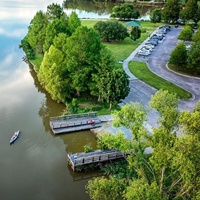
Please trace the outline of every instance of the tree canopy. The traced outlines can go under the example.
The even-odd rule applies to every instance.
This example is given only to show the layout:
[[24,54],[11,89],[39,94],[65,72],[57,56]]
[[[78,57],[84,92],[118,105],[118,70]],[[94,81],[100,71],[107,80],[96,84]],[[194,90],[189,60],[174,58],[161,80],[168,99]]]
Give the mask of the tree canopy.
[[196,23],[200,20],[198,12],[198,1],[196,0],[188,0],[186,3],[185,7],[184,7],[180,13],[181,18],[183,21],[187,21],[192,20]]
[[[200,113],[197,105],[193,112],[185,111],[178,111],[178,102],[176,95],[168,93],[167,91],[158,91],[152,98],[150,102],[151,107],[155,108],[160,113],[159,128],[154,127],[151,135],[143,125],[146,119],[146,112],[143,106],[139,103],[131,103],[124,106],[120,111],[116,111],[114,115],[114,125],[119,126],[123,126],[131,130],[132,135],[132,139],[127,139],[123,133],[113,134],[105,133],[98,135],[98,143],[101,148],[109,148],[120,150],[125,154],[125,162],[119,162],[110,169],[110,174],[107,170],[108,177],[96,178],[88,182],[86,189],[92,200],[102,199],[100,200],[115,199],[125,199],[130,200],[134,199],[139,200],[143,199],[154,200],[185,199],[192,199],[197,200],[199,196],[200,181],[198,177],[200,172],[200,133],[199,129]],[[151,147],[152,151],[145,153],[146,147]],[[112,194],[118,189],[120,191],[116,194]],[[182,134],[180,136],[180,130]]]
[[[93,28],[89,28],[82,26],[80,20],[75,12],[72,12],[69,17],[63,12],[63,8],[56,4],[52,4],[47,7],[47,11],[45,14],[41,11],[37,12],[30,24],[27,36],[22,41],[22,46],[28,58],[33,59],[39,54],[43,56],[41,66],[35,68],[38,73],[38,77],[41,84],[50,94],[53,100],[64,103],[68,102],[74,98],[83,94],[91,95],[97,98],[98,101],[103,101],[109,103],[111,108],[113,104],[117,103],[127,95],[129,90],[128,83],[128,78],[123,70],[118,69],[115,65],[115,63],[110,51],[101,43],[100,36]],[[116,40],[121,40],[128,36],[127,29],[117,22],[109,24],[115,30],[109,29],[112,36],[111,39]],[[106,82],[102,82],[105,77]],[[99,85],[102,84],[102,89]]]
[[121,41],[125,39],[125,38],[129,36],[127,30],[123,25],[116,21],[99,21],[94,25],[94,29],[98,31],[102,40],[107,42],[114,41]]
[[156,8],[151,12],[150,17],[151,22],[156,23],[157,23],[161,22],[162,16],[161,10],[157,8]]
[[133,26],[135,27],[132,27],[130,35],[131,39],[133,39],[135,41],[141,37],[141,29],[137,26]]
[[187,54],[186,47],[184,43],[185,42],[182,42],[178,44],[172,52],[170,56],[169,62],[170,64],[174,64],[179,66],[183,66],[186,65],[187,61]]
[[193,30],[192,30],[191,26],[188,25],[184,26],[184,27],[180,33],[178,37],[178,39],[186,41],[191,41],[192,39],[193,34]]
[[141,16],[140,15],[140,14],[138,10],[134,9],[134,8],[133,4],[125,3],[120,6],[115,6],[113,7],[113,11],[111,15],[111,17],[115,18],[124,19],[122,20],[132,19],[136,19]]
[[162,16],[165,22],[168,23],[173,23],[177,21],[179,17],[180,8],[179,1],[180,0],[167,0],[164,6],[164,8],[162,12]]

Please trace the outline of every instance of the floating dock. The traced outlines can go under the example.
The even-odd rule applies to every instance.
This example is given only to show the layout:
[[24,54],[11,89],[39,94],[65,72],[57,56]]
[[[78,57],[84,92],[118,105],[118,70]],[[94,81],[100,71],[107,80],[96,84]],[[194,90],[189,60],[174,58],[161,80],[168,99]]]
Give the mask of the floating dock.
[[87,113],[79,114],[66,115],[55,117],[51,117],[50,120],[50,126],[52,131],[55,135],[58,134],[72,132],[83,130],[88,130],[103,126],[102,125],[102,122],[105,122],[110,120],[109,116],[102,116],[98,117],[96,112],[91,112]]
[[114,150],[109,150],[105,151],[99,150],[95,150],[97,151],[94,151],[86,153],[82,152],[84,153],[68,154],[67,157],[68,163],[74,172],[75,171],[81,171],[82,168],[86,165],[96,163],[100,163],[112,160],[121,159],[119,158],[124,158],[125,155],[120,151]]

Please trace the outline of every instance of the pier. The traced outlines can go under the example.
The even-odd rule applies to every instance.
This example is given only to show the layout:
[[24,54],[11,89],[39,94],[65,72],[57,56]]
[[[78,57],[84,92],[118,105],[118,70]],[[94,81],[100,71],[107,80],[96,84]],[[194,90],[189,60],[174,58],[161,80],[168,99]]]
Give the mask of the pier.
[[95,112],[88,112],[90,113],[75,114],[59,116],[50,118],[50,126],[52,131],[55,135],[57,134],[73,132],[83,130],[88,130],[103,126],[102,125],[102,122],[105,122],[111,120],[108,116],[97,116],[97,113]]
[[91,164],[96,163],[96,164],[108,161],[115,160],[117,159],[124,158],[125,155],[120,151],[114,150],[110,150],[104,151],[100,150],[96,150],[91,152],[86,153],[82,153],[68,154],[67,157],[68,163],[74,172],[75,171],[81,171],[82,168],[84,168],[84,166]]

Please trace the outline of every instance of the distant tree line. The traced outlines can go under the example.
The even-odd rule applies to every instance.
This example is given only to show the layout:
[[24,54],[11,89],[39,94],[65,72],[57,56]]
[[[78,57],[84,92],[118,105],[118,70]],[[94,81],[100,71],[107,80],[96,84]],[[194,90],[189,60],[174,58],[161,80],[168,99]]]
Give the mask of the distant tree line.
[[57,4],[52,4],[47,7],[47,12],[38,11],[30,23],[27,34],[21,43],[28,59],[35,59],[38,55],[42,55],[43,57],[41,65],[36,69],[40,83],[50,94],[54,100],[65,103],[74,97],[81,96],[81,94],[95,96],[97,97],[98,101],[104,101],[110,104],[110,109],[114,103],[118,103],[121,99],[125,98],[129,91],[129,83],[127,75],[122,68],[116,67],[115,62],[110,52],[102,43],[98,32],[93,29],[82,26],[77,14],[74,12],[68,17],[64,12],[62,7]]
[[192,21],[196,24],[197,24],[200,19],[200,7],[197,0],[188,0],[185,5],[181,5],[180,1],[178,0],[167,0],[164,5],[164,6],[162,10],[157,8],[152,11],[151,14],[151,20],[153,23],[160,22],[162,20],[167,23],[177,23],[178,20],[180,20],[185,23]]

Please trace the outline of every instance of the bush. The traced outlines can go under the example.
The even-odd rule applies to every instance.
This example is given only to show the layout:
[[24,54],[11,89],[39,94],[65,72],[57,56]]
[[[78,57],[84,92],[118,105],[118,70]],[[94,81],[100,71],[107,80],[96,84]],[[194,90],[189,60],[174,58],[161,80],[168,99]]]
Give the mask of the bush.
[[193,31],[191,27],[192,26],[186,25],[182,31],[180,33],[178,37],[178,39],[186,41],[192,41]]
[[185,44],[182,41],[181,44],[180,42],[172,52],[170,56],[170,58],[169,63],[172,64],[178,65],[181,66],[186,65],[187,61],[187,53]]

